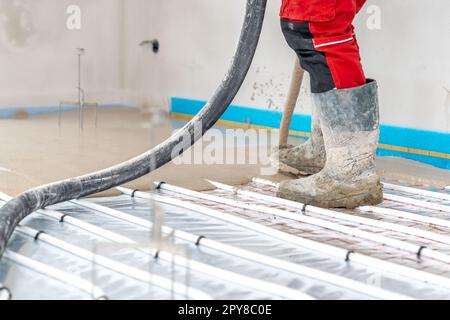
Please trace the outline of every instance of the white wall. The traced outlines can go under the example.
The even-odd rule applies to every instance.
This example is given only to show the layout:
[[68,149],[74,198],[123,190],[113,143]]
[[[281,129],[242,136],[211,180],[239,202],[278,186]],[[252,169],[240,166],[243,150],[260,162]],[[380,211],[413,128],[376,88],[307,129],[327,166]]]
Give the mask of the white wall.
[[444,88],[450,89],[450,21],[449,16],[450,2],[445,0],[435,0],[431,1],[415,0],[404,1],[400,0],[369,0],[368,4],[375,4],[380,6],[382,10],[382,29],[377,31],[369,31],[366,27],[365,14],[361,15],[357,21],[363,60],[367,74],[378,79],[380,83],[383,122],[389,124],[432,130],[450,132],[450,101],[448,91]]
[[[83,46],[88,50],[84,59],[84,84],[91,98],[106,103],[129,103],[141,106],[168,107],[170,96],[176,96],[197,99],[208,99],[226,71],[235,48],[242,23],[246,0],[0,0],[0,37],[0,106],[21,105],[54,105],[62,98],[75,97],[76,73],[75,47]],[[421,0],[369,0],[356,22],[365,69],[368,76],[379,80],[383,123],[414,128],[450,132],[450,96],[444,88],[450,89],[450,22],[448,15],[450,4],[449,0],[436,0],[425,2]],[[280,1],[269,0],[266,19],[260,45],[248,77],[234,103],[248,107],[279,109],[284,100],[295,55],[287,46],[280,30],[278,15]],[[64,11],[70,3],[80,5],[82,9],[82,30],[69,32],[65,26],[67,16]],[[381,30],[369,30],[365,24],[369,16],[366,12],[368,4],[381,6]],[[31,20],[31,31],[23,32],[24,28],[11,29],[11,21],[5,21],[5,16],[15,16],[17,25],[18,13],[25,13],[25,21]],[[156,55],[137,46],[141,41],[156,38],[161,42],[160,52]],[[306,82],[297,112],[309,112],[310,108]],[[31,37],[32,41],[25,45],[22,39]]]
[[[87,52],[83,59],[83,86],[88,89],[87,94],[89,99],[105,102],[120,102],[124,78],[122,41],[120,31],[122,19],[121,0],[0,0],[0,106],[28,106],[57,105],[60,99],[72,99],[76,97],[77,75],[77,66],[76,47],[85,47]],[[81,30],[70,31],[66,26],[67,7],[72,4],[78,4],[82,10],[82,19]]]
[[[163,0],[132,1],[135,10],[149,14],[152,18],[146,19],[138,19],[140,27],[133,31],[134,43],[139,39],[158,38],[161,44],[160,53],[156,55],[141,50],[135,53],[137,58],[128,60],[139,61],[139,72],[145,74],[146,83],[142,86],[147,89],[147,98],[152,105],[166,103],[173,96],[201,99],[208,99],[224,75],[235,49],[243,20],[245,5],[245,0]],[[279,26],[277,5],[269,1],[268,13],[261,43],[252,68],[244,85],[235,102],[241,105],[262,108],[270,107],[270,98],[274,101],[271,108],[281,105],[286,92],[294,56],[287,47],[281,34]],[[134,87],[138,81],[131,76],[127,83],[128,88]],[[127,69],[134,76],[134,72]],[[132,23],[128,25],[132,28]]]
[[[450,90],[450,22],[448,15],[450,4],[449,0],[436,0],[425,2],[421,0],[369,0],[356,22],[363,60],[367,76],[378,79],[380,86],[382,122],[393,125],[446,132],[450,132],[450,98],[444,87]],[[147,55],[145,70],[152,75],[147,77],[148,99],[156,104],[166,101],[170,95],[207,100],[219,82],[233,53],[243,17],[244,0],[147,0],[142,9],[153,16],[145,33],[161,40],[161,52],[158,56]],[[278,12],[280,1],[268,1],[267,15],[260,45],[248,78],[235,101],[239,105],[261,108],[278,108],[282,105],[288,85],[294,55],[286,45],[279,26]],[[381,8],[381,30],[369,30],[366,24],[368,18],[367,7],[374,4]],[[309,97],[303,97],[297,112],[309,112]],[[307,92],[307,83],[302,93]]]

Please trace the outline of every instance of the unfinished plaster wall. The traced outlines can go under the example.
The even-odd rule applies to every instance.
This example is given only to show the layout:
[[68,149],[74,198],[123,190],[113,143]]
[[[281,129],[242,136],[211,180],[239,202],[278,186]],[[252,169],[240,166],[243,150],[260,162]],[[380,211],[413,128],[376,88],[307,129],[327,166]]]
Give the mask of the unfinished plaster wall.
[[[122,49],[123,35],[121,31],[123,0],[0,0],[0,88],[0,107],[33,106],[55,106],[62,99],[74,99],[77,94],[77,64],[76,47],[86,47],[86,54],[83,58],[83,86],[87,91],[87,98],[105,103],[120,103],[123,99],[121,90],[123,86],[124,72],[122,67],[123,53]],[[81,10],[81,30],[71,30],[67,28],[67,20],[70,16],[66,11],[70,5],[77,5]]]
[[123,20],[125,28],[125,35],[123,45],[124,51],[123,70],[125,71],[124,76],[123,91],[130,104],[144,108],[163,107],[168,108],[168,100],[161,87],[161,78],[165,78],[164,71],[169,63],[167,56],[170,52],[165,41],[159,53],[155,54],[152,50],[151,45],[140,45],[144,42],[159,39],[162,31],[173,32],[175,38],[177,26],[171,27],[161,24],[160,12],[163,1],[133,0],[126,0],[123,13]]
[[[409,127],[446,132],[450,132],[450,106],[448,95],[450,88],[450,22],[448,15],[450,8],[450,2],[443,0],[437,0],[425,2],[417,0],[399,1],[369,0],[364,13],[357,19],[363,58],[366,71],[369,76],[379,79],[380,83],[383,118],[384,123]],[[368,30],[367,24],[371,25],[370,16],[370,5],[378,5],[381,9],[381,30]]]
[[[450,40],[450,23],[448,17],[450,2],[443,0],[434,0],[425,4],[420,0],[400,1],[369,0],[356,20],[357,32],[362,49],[362,57],[367,76],[379,79],[383,123],[398,126],[445,132],[450,132],[450,76]],[[161,40],[161,53],[156,56],[147,56],[144,73],[153,75],[145,79],[145,84],[152,96],[147,98],[155,104],[163,104],[171,96],[205,100],[209,97],[224,74],[235,47],[243,16],[244,0],[190,0],[186,1],[172,0],[150,0],[141,8],[150,13],[155,13],[147,24],[148,34]],[[276,109],[283,105],[294,56],[287,46],[280,31],[278,16],[280,1],[268,1],[267,15],[260,45],[248,77],[234,104],[255,108]],[[310,109],[306,83],[302,91],[302,101],[297,108],[297,112],[308,113]],[[374,10],[373,5],[380,9],[381,30],[373,26]]]
[[[139,61],[139,65],[129,65],[127,77],[127,89],[135,88],[140,84],[148,104],[155,106],[168,106],[170,97],[175,96],[206,100],[210,97],[224,75],[235,50],[244,15],[245,1],[233,0],[224,2],[219,0],[192,0],[186,1],[168,0],[164,1],[154,0],[146,1],[132,0],[128,9],[136,12],[135,17],[128,25],[134,31],[127,34],[135,39],[128,44],[135,47],[138,39],[157,38],[161,44],[160,52],[156,55],[141,49],[134,52],[134,59],[127,58],[127,63]],[[259,108],[276,108],[282,104],[288,84],[293,56],[286,46],[280,33],[277,16],[277,5],[269,1],[267,18],[261,41],[253,66],[243,87],[235,101],[241,105]],[[137,73],[141,73],[141,79],[137,79]],[[136,18],[144,14],[146,18]]]
[[[147,107],[169,107],[169,99],[174,96],[194,99],[207,100],[223,77],[234,51],[243,19],[245,0],[67,0],[0,0],[0,103],[0,107],[21,105],[25,106],[56,105],[60,99],[70,99],[76,96],[76,48],[81,46],[87,48],[87,55],[83,59],[83,83],[88,92],[88,98],[105,103],[123,103]],[[450,62],[448,58],[450,50],[450,27],[447,15],[450,5],[447,0],[435,0],[426,4],[418,0],[400,1],[369,0],[356,21],[357,31],[362,49],[362,56],[367,75],[379,80],[383,123],[398,126],[444,132],[450,132]],[[267,15],[259,48],[247,79],[235,100],[235,104],[259,109],[280,109],[284,101],[293,63],[294,55],[287,46],[280,30],[278,15],[280,1],[268,1]],[[66,29],[67,7],[74,4],[82,8],[82,26],[80,30]],[[307,76],[296,112],[309,113],[308,80]],[[139,46],[140,41],[156,39],[160,41],[161,47],[158,55]],[[380,28],[368,28],[368,22],[373,22],[373,5],[380,9]]]

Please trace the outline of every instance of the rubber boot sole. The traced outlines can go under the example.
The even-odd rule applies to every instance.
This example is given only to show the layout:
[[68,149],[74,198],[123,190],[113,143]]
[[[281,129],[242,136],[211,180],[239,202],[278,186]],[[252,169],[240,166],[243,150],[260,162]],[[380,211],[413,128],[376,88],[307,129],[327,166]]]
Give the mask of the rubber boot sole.
[[358,193],[349,195],[341,198],[322,199],[305,197],[297,194],[291,191],[284,191],[282,190],[277,193],[278,197],[302,203],[313,206],[325,208],[339,208],[354,209],[361,206],[366,206],[377,205],[383,202],[383,187],[381,183],[375,186],[368,189],[363,192]]
[[307,176],[315,174],[321,171],[324,168],[314,167],[303,167],[301,170],[290,166],[284,163],[280,162],[279,161],[278,168],[278,172],[284,175],[291,177],[296,177]]

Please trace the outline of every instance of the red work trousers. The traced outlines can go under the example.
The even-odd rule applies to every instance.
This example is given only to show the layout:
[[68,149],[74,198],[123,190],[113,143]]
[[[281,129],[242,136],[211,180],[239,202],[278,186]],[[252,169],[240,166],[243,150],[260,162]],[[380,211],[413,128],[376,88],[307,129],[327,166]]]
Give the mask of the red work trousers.
[[280,14],[283,33],[289,45],[298,54],[302,67],[311,75],[311,92],[318,93],[335,89],[350,88],[360,86],[367,83],[361,62],[358,44],[354,33],[353,20],[364,4],[366,0],[282,0],[282,4]]

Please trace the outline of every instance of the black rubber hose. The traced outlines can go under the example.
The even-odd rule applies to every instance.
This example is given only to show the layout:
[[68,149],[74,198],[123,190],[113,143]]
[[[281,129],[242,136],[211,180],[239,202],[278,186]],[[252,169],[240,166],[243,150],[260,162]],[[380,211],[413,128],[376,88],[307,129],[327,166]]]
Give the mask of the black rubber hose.
[[[231,64],[229,71],[211,99],[199,113],[193,119],[174,135],[148,152],[121,164],[90,174],[57,182],[26,191],[4,205],[0,210],[0,256],[2,255],[15,228],[26,216],[35,211],[51,205],[101,192],[139,178],[171,161],[173,157],[183,152],[195,143],[208,130],[215,124],[231,103],[239,90],[246,76],[252,62],[257,46],[262,28],[267,0],[247,0],[245,18],[236,52]],[[173,155],[173,149],[177,149],[177,154]]]

